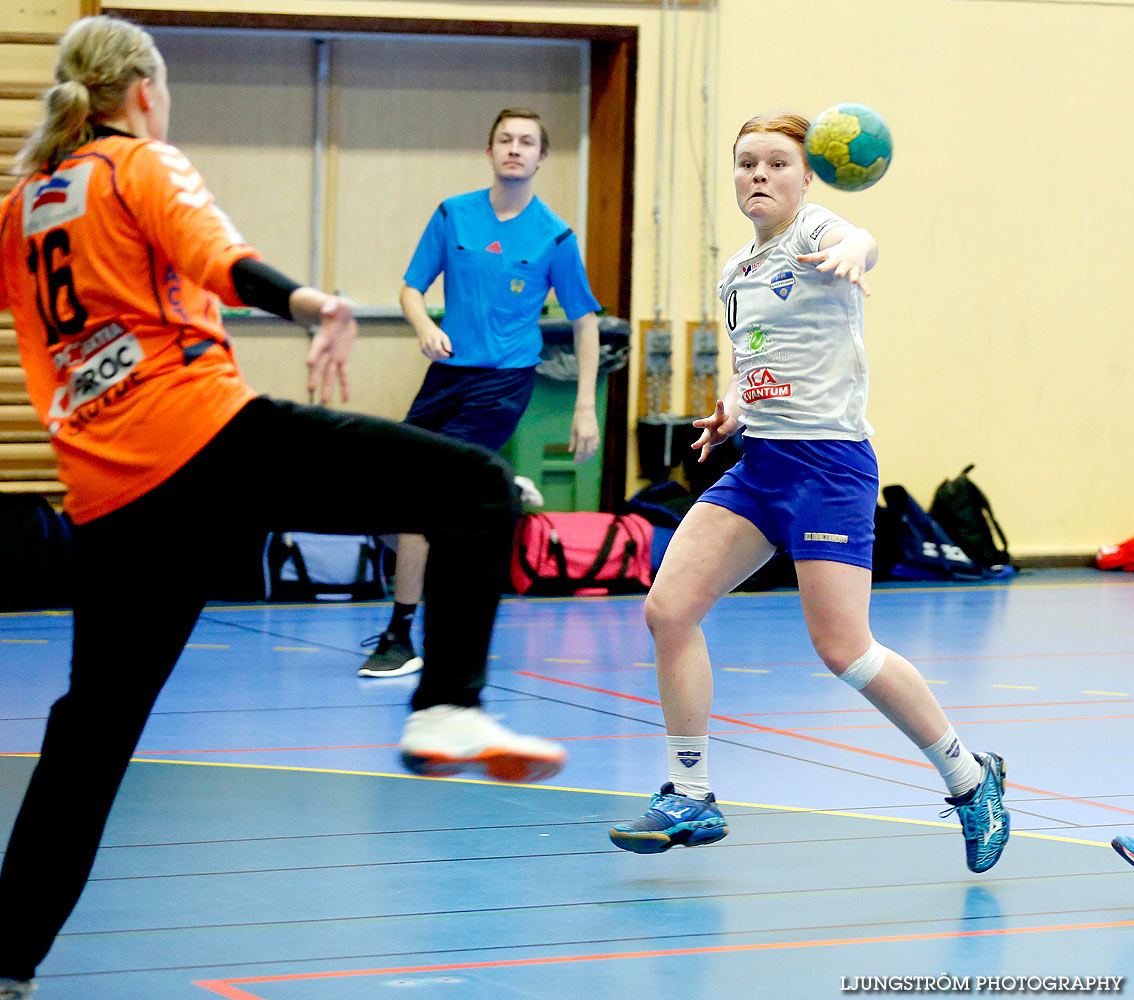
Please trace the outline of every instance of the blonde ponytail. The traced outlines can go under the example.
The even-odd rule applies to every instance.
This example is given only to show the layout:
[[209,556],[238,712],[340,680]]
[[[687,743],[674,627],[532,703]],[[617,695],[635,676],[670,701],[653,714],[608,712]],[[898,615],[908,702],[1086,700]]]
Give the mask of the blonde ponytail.
[[130,84],[138,77],[155,78],[160,57],[149,33],[124,20],[107,16],[95,16],[81,19],[73,24],[62,38],[55,73],[56,84],[43,95],[45,119],[29,138],[15,159],[15,172],[27,176],[42,168],[52,171],[73,151],[91,140],[95,123],[115,115],[122,107]]

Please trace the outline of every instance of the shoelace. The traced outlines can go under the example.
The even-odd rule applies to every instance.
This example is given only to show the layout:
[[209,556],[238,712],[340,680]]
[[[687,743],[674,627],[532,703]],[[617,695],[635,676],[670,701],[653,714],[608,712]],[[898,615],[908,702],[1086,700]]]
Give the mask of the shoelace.
[[390,637],[386,645],[392,645],[397,638],[387,631],[385,631],[366,638],[359,643],[361,648],[380,647],[383,641]]

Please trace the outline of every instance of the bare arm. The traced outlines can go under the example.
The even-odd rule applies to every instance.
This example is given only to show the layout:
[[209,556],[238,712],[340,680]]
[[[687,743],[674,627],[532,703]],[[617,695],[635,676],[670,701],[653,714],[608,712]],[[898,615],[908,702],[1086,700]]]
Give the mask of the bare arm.
[[408,285],[403,285],[399,298],[399,303],[404,316],[416,332],[421,352],[431,360],[438,360],[452,357],[454,352],[449,338],[429,316],[424,301],[424,296],[419,290]]
[[577,393],[569,447],[574,453],[576,462],[583,462],[596,453],[601,443],[596,412],[596,387],[599,353],[599,337],[596,313],[590,312],[573,321],[574,346],[578,364]]

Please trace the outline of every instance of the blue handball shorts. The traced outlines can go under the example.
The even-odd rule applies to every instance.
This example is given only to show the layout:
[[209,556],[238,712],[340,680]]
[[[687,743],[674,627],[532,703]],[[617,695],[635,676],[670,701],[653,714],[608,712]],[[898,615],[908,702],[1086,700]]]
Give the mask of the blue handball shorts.
[[535,386],[535,368],[499,369],[450,365],[435,362],[430,367],[405,419],[405,423],[498,451],[513,434],[530,401]]
[[825,560],[872,568],[874,521],[880,483],[875,455],[868,441],[828,440],[781,440],[744,437],[742,459],[698,499],[721,506],[751,521],[772,543],[787,551],[794,560]]

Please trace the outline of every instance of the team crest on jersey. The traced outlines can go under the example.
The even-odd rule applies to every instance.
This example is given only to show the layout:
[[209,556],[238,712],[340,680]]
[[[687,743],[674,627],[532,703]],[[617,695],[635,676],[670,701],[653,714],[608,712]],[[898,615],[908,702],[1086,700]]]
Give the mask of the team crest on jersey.
[[522,292],[525,286],[524,280],[516,278],[512,278],[510,287],[513,293],[518,295]]
[[786,270],[775,275],[770,282],[770,286],[777,296],[786,301],[792,290],[796,281],[794,274],[790,270]]
[[83,215],[86,211],[89,180],[94,164],[89,161],[77,166],[57,171],[45,180],[28,184],[23,196],[23,230],[25,236],[42,232]]

